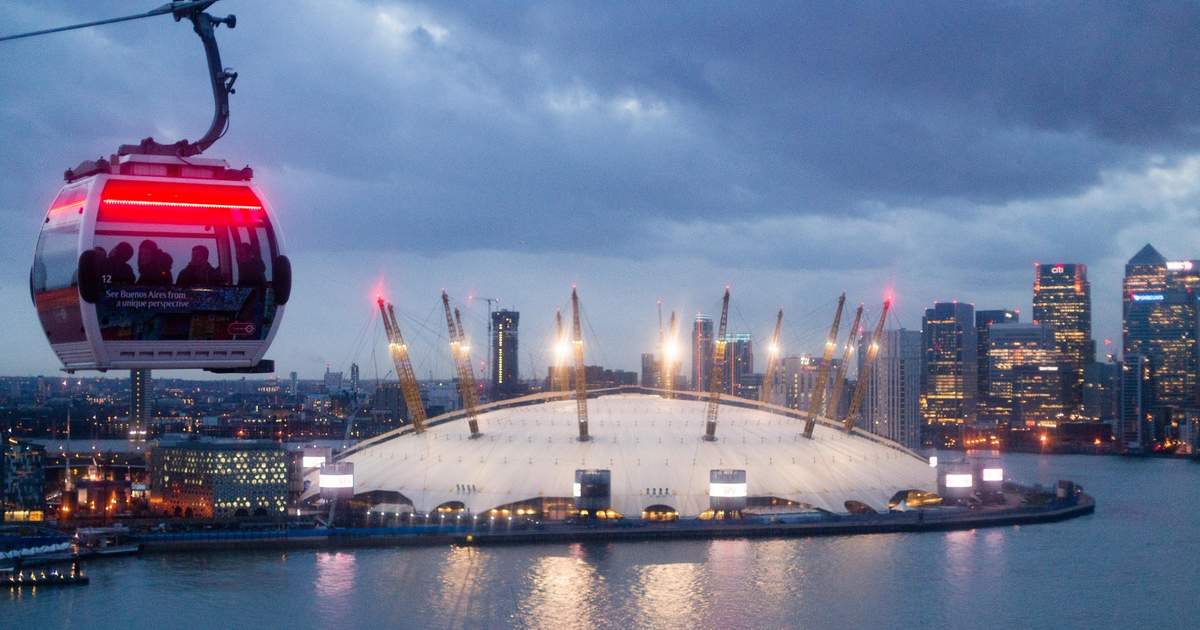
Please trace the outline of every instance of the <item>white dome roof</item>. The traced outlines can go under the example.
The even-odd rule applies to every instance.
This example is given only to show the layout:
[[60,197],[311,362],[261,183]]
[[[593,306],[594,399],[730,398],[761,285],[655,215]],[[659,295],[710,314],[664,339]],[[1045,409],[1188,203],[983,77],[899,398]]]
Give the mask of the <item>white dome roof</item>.
[[470,440],[466,421],[456,420],[430,426],[421,434],[406,429],[375,438],[351,450],[338,461],[354,463],[354,492],[395,491],[410,499],[417,510],[429,512],[444,502],[459,501],[476,514],[498,506],[538,497],[572,497],[576,469],[607,469],[611,471],[612,509],[635,518],[649,505],[670,505],[682,516],[693,516],[709,508],[709,474],[712,469],[745,469],[749,496],[773,496],[800,502],[834,512],[844,512],[846,500],[856,500],[883,511],[896,491],[910,489],[936,490],[936,474],[923,459],[900,446],[876,436],[852,435],[818,423],[812,440],[802,437],[803,420],[764,410],[722,404],[714,443],[703,440],[706,402],[665,398],[655,395],[622,393],[588,399],[590,441],[579,442],[575,400],[555,400],[479,413],[480,438]]

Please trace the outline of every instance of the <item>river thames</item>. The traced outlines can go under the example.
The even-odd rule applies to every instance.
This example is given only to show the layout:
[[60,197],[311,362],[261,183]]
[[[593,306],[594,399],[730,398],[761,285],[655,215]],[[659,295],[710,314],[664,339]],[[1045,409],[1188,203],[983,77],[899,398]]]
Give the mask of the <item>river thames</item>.
[[1200,628],[1200,465],[1178,460],[1011,454],[1004,457],[1009,476],[1020,482],[1051,484],[1062,478],[1078,481],[1097,501],[1096,514],[1060,523],[953,532],[815,538],[384,549],[151,555],[90,563],[90,586],[0,595],[0,626],[11,628],[79,627],[248,628],[478,627],[509,626],[568,628],[627,627],[870,627],[885,628],[1106,627]]

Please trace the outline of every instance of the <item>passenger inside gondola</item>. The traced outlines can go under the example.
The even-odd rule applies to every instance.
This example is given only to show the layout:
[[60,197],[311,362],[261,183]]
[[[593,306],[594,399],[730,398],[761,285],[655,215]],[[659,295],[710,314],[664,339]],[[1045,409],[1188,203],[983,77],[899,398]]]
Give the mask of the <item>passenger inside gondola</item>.
[[195,245],[191,251],[191,259],[187,266],[181,271],[177,279],[176,284],[181,287],[206,286],[220,284],[220,271],[209,263],[209,251],[207,247],[202,245]]
[[128,242],[122,241],[116,245],[108,255],[105,266],[105,273],[110,276],[110,282],[114,284],[134,284],[135,278],[133,270],[129,263],[134,254],[133,247]]
[[265,264],[258,252],[251,244],[242,242],[237,245],[237,254],[239,274],[238,285],[258,287],[266,284],[266,269]]
[[138,269],[139,275],[137,285],[170,285],[173,281],[172,272],[173,258],[166,252],[160,249],[154,241],[148,239],[141,242],[138,252]]

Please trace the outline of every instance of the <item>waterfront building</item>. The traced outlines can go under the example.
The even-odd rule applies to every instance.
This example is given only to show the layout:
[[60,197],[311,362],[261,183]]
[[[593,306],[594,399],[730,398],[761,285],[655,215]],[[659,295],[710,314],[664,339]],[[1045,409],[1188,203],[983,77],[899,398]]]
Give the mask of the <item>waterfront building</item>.
[[1200,261],[1181,260],[1169,261],[1150,245],[1146,246],[1126,264],[1123,286],[1123,348],[1125,356],[1140,355],[1147,360],[1150,381],[1148,398],[1154,420],[1156,440],[1174,439],[1180,421],[1190,410],[1200,406],[1200,347],[1197,343],[1199,321],[1197,299],[1200,286]]
[[[859,427],[913,449],[919,448],[921,439],[921,422],[919,405],[922,355],[922,336],[920,331],[900,329],[886,331],[880,341],[879,351],[873,369],[869,372]],[[863,362],[867,354],[869,339],[865,336],[859,340],[858,358],[859,374],[863,373]]]
[[1123,289],[1123,354],[1140,354],[1149,361],[1155,406],[1195,406],[1197,391],[1197,306],[1193,286],[1197,266],[1189,261],[1168,261],[1151,246],[1147,245],[1127,263]]
[[499,310],[491,312],[491,347],[490,351],[491,395],[492,400],[498,400],[522,394],[522,385],[519,379],[519,355],[518,334],[519,312],[510,310]]
[[1036,264],[1033,301],[1033,318],[1035,322],[1048,326],[1053,333],[1055,341],[1066,362],[1067,378],[1067,389],[1064,404],[1064,420],[1084,420],[1083,402],[1084,372],[1095,360],[1095,344],[1092,338],[1091,297],[1086,264]]
[[1070,360],[1064,357],[1053,331],[1048,325],[1038,323],[1024,324],[992,324],[989,334],[989,396],[995,405],[995,416],[999,425],[1007,427],[1036,426],[1056,426],[1067,417],[1067,397],[1072,377]]
[[130,372],[130,424],[129,435],[130,439],[145,439],[150,422],[152,389],[151,384],[151,371],[147,369],[135,369]]
[[10,437],[0,440],[0,514],[0,521],[27,520],[40,520],[45,501],[45,451],[43,447],[33,443],[20,441]]
[[959,302],[937,302],[932,308],[926,309],[922,322],[923,365],[921,391],[921,409],[924,423],[932,425],[973,425],[977,418],[977,343],[973,305]]
[[997,422],[995,405],[990,398],[990,386],[989,377],[990,369],[988,353],[989,343],[988,329],[993,324],[1019,323],[1019,311],[1002,309],[976,311],[975,320],[977,344],[977,415],[980,423],[993,425]]
[[223,442],[195,439],[163,440],[151,449],[148,464],[152,509],[168,515],[195,518],[238,518],[252,516],[282,517],[286,510],[289,486],[288,477],[289,458],[285,449],[278,443],[263,441],[235,441]]
[[753,341],[750,333],[728,334],[725,339],[725,363],[723,367],[723,392],[732,395],[739,395],[738,392],[742,390],[742,383],[751,377],[754,372]]
[[691,386],[694,391],[709,391],[714,349],[714,331],[712,318],[702,314],[697,314],[693,324],[691,339],[692,352],[691,365]]
[[1120,415],[1116,433],[1119,446],[1122,451],[1134,453],[1146,452],[1152,447],[1154,440],[1154,415],[1152,411],[1153,389],[1150,363],[1146,357],[1136,354],[1129,354],[1124,357],[1120,369]]
[[1085,370],[1083,401],[1084,416],[1091,422],[1102,422],[1115,426],[1119,417],[1120,366],[1114,359],[1106,362],[1094,361]]

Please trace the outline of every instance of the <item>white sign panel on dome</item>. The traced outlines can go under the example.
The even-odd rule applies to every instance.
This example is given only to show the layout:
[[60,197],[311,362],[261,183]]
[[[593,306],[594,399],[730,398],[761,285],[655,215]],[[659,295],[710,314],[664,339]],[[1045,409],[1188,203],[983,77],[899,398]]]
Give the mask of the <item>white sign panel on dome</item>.
[[306,469],[319,468],[325,464],[326,460],[325,455],[304,455],[302,458],[302,467]]
[[353,488],[353,474],[327,474],[321,473],[319,480],[321,489],[330,489]]
[[950,473],[945,475],[945,486],[948,488],[971,488],[973,485],[973,476],[969,473]]
[[1001,468],[982,468],[982,480],[986,482],[1001,482],[1004,480],[1003,469]]
[[710,497],[737,498],[747,497],[748,493],[746,483],[727,483],[711,482],[709,493]]

